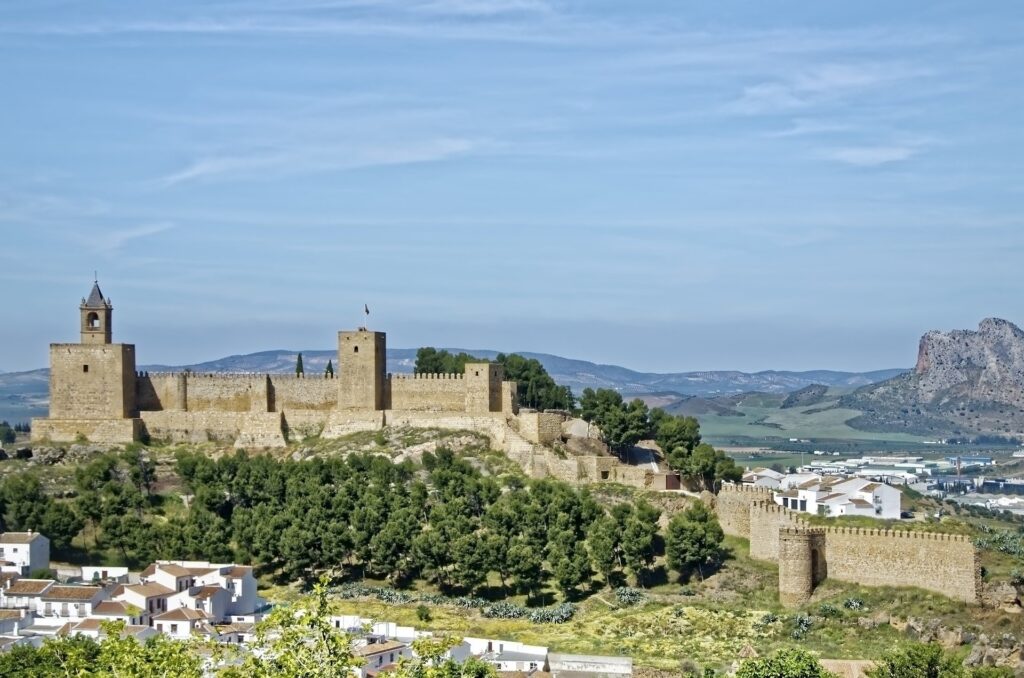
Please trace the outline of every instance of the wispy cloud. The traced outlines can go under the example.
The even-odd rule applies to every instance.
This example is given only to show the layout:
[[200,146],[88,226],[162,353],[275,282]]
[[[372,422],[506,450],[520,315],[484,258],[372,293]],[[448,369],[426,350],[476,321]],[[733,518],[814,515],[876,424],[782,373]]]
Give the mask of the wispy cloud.
[[184,168],[156,180],[157,186],[168,187],[194,181],[233,178],[253,178],[299,174],[311,172],[346,171],[376,167],[436,162],[467,153],[481,146],[482,142],[461,138],[438,138],[425,141],[400,145],[385,145],[365,147],[336,147],[326,148],[312,147],[241,154],[230,154],[202,157]]
[[800,118],[793,121],[790,127],[785,129],[768,133],[767,136],[777,138],[798,137],[829,134],[847,132],[854,128],[848,124],[831,122],[823,120],[808,119]]
[[172,229],[175,225],[164,222],[144,225],[132,228],[111,231],[92,237],[88,241],[94,252],[101,254],[111,254],[121,250],[124,246],[133,241],[159,234]]
[[840,162],[860,167],[871,167],[889,164],[909,159],[918,153],[918,149],[914,147],[905,145],[879,145],[875,146],[846,147],[833,149],[826,153],[827,157]]

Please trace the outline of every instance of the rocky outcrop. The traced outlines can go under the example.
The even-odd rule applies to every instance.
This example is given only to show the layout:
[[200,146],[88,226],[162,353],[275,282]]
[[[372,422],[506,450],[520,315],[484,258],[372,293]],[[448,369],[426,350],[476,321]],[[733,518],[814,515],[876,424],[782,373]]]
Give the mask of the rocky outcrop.
[[862,388],[842,399],[842,406],[861,410],[863,415],[849,422],[853,426],[869,430],[903,431],[921,434],[952,435],[988,434],[993,435],[1024,435],[1024,331],[1006,320],[987,318],[980,323],[978,330],[930,331],[920,340],[917,364],[914,371],[880,383]]

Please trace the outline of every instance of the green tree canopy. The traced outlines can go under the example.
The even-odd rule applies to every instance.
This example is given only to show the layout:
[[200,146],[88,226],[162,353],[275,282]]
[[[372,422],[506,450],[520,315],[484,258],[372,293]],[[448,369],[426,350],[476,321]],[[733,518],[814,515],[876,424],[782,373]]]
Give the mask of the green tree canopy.
[[624,402],[621,394],[611,389],[597,389],[585,388],[579,401],[582,418],[598,427],[605,443],[613,450],[620,454],[631,448],[639,441],[652,435],[654,431],[649,409],[642,400],[636,399],[628,403]]
[[1008,678],[1014,675],[1013,671],[1007,668],[987,667],[965,668],[954,653],[946,652],[940,645],[933,643],[909,643],[894,647],[883,655],[874,668],[868,671],[867,675],[872,678]]
[[798,648],[788,648],[777,651],[772,657],[749,659],[743,662],[736,673],[736,678],[836,678],[833,674],[825,670],[817,658],[805,650]]
[[682,512],[676,514],[670,520],[665,539],[665,546],[667,562],[672,569],[683,574],[696,569],[703,579],[703,568],[720,560],[724,534],[714,514],[703,502],[698,501],[693,503]]

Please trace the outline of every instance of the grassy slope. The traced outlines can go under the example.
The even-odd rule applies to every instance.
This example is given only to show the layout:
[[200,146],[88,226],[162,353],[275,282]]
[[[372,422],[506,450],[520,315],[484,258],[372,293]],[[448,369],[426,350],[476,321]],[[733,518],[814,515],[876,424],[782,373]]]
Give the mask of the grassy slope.
[[747,398],[738,403],[734,408],[746,415],[742,417],[707,414],[700,417],[701,429],[704,436],[710,439],[720,439],[734,437],[828,438],[859,440],[883,440],[901,442],[921,442],[925,437],[899,433],[880,433],[856,430],[845,423],[861,413],[857,410],[839,408],[807,413],[808,410],[817,410],[835,403],[835,399],[809,407],[779,408],[774,399]]

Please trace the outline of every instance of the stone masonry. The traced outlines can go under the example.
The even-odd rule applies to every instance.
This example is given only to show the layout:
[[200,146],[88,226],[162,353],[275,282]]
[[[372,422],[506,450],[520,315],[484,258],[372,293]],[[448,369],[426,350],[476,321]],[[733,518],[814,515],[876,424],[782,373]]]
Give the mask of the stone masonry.
[[812,526],[797,513],[776,505],[764,489],[727,484],[715,500],[715,511],[726,534],[749,539],[751,557],[779,563],[779,601],[791,607],[807,603],[818,583],[828,578],[869,586],[917,587],[943,594],[951,598],[973,604],[979,603],[980,570],[976,548],[968,536],[914,531]]

